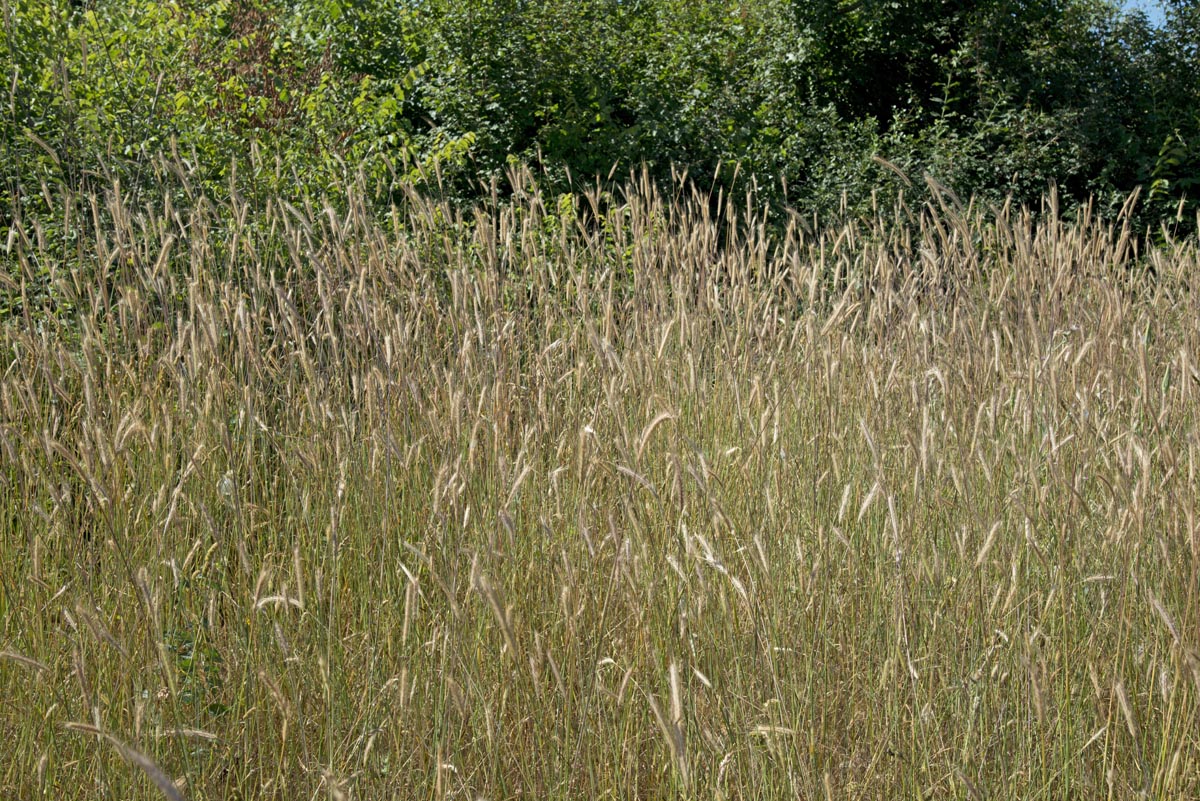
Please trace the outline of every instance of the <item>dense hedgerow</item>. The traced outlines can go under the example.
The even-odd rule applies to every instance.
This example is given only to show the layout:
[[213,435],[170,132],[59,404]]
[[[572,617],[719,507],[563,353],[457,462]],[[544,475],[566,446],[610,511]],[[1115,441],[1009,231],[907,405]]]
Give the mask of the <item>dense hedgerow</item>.
[[[1071,208],[1095,199],[1097,212],[1114,220],[1126,195],[1143,187],[1136,228],[1192,224],[1200,149],[1198,11],[1192,2],[1168,2],[1159,26],[1108,1],[944,3],[877,0],[703,0],[579,0],[225,0],[213,4],[178,0],[11,0],[4,6],[0,63],[6,86],[0,190],[7,216],[51,213],[42,188],[64,183],[77,192],[101,192],[116,178],[133,194],[159,187],[151,163],[161,155],[188,162],[199,191],[221,200],[235,168],[243,191],[268,196],[328,193],[363,173],[378,196],[371,207],[382,212],[411,183],[469,205],[514,162],[538,165],[544,189],[557,192],[646,166],[664,191],[678,168],[736,195],[751,187],[764,202],[827,214],[847,203],[856,213],[916,190],[884,162],[917,179],[927,173],[960,196],[1035,204],[1051,182]],[[326,199],[344,211],[345,197]]]

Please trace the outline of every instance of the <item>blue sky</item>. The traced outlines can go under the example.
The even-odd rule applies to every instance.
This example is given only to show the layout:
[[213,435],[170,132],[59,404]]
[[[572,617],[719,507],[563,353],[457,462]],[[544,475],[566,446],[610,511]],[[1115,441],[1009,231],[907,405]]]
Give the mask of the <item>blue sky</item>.
[[1124,0],[1123,5],[1128,9],[1139,9],[1146,13],[1151,22],[1157,25],[1161,25],[1163,21],[1163,13],[1161,4],[1156,0]]

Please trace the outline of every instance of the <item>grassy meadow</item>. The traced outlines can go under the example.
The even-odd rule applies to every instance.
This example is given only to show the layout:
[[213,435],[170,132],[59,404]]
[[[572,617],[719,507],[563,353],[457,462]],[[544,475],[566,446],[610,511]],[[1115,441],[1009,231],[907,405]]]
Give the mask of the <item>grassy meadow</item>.
[[632,180],[622,192],[544,198],[532,181],[469,212],[409,192],[383,220],[353,191],[348,209],[233,195],[227,206],[134,202],[117,191],[61,206],[71,248],[31,226],[6,242],[0,358],[0,797],[18,799],[1111,799],[1200,797],[1200,314],[1197,244],[1160,237],[1149,250],[1126,226],[1058,213],[1052,196],[1038,209],[964,207],[953,198],[824,227],[810,219],[764,220],[753,202]]

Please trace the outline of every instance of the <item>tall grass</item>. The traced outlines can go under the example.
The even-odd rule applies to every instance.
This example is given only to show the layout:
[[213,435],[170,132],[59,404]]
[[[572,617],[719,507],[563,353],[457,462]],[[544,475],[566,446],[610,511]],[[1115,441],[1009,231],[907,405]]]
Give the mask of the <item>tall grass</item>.
[[750,201],[657,191],[636,179],[617,197],[588,192],[549,204],[530,183],[469,213],[409,193],[382,223],[354,202],[344,214],[310,203],[130,207],[116,191],[94,201],[91,230],[65,259],[30,230],[9,237],[6,288],[13,313],[0,330],[0,796],[7,798],[1150,798],[1200,797],[1200,428],[1200,303],[1191,289],[1200,261],[1194,242],[1138,253],[1128,230],[1044,209],[904,208],[826,229],[797,218],[769,226]]

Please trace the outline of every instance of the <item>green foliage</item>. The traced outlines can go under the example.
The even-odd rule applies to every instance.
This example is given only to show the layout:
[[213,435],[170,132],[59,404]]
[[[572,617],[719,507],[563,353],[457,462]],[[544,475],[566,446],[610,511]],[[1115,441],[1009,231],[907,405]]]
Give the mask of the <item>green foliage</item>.
[[856,3],[845,0],[798,0],[793,5],[800,41],[798,56],[808,93],[816,102],[834,103],[842,117],[857,119],[872,117],[887,125],[896,113],[912,105],[923,105],[934,97],[934,89],[942,81],[944,63],[964,36],[972,4],[934,0],[900,3],[889,0],[862,0]]
[[189,0],[7,0],[0,49],[7,91],[2,176],[5,219],[35,216],[53,234],[46,194],[61,186],[86,194],[116,179],[128,193],[161,186],[155,161],[162,153],[188,166],[175,201],[227,195],[235,171],[240,191],[261,199],[274,195],[329,197],[362,173],[386,208],[399,186],[418,181],[428,190],[469,201],[516,162],[534,164],[547,187],[561,190],[642,168],[662,183],[681,167],[704,185],[738,193],[751,186],[767,201],[826,212],[879,201],[929,173],[961,195],[1032,202],[1054,181],[1067,203],[1095,196],[1114,210],[1134,187],[1146,187],[1142,219],[1191,218],[1200,163],[1199,12],[1186,0],[1171,3],[1161,29],[1105,0],[917,0],[742,0],[735,2],[664,0],[427,0],[223,0],[206,4]]

